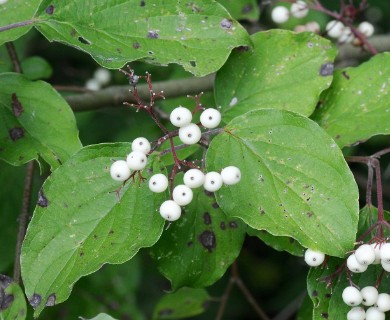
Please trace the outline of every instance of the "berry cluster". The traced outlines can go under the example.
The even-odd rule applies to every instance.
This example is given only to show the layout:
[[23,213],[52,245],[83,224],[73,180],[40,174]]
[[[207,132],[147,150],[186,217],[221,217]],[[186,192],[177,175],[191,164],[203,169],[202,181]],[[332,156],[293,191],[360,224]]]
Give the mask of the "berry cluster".
[[[186,146],[198,143],[206,148],[209,144],[201,141],[202,135],[201,127],[208,129],[214,129],[221,123],[221,114],[217,109],[211,108],[204,109],[199,101],[199,95],[194,97],[196,102],[195,108],[193,112],[182,106],[177,107],[169,114],[170,123],[179,129],[169,132],[159,120],[154,110],[154,100],[158,97],[164,97],[162,92],[156,95],[153,91],[150,75],[148,72],[146,77],[151,94],[151,100],[149,104],[144,104],[138,95],[137,86],[138,81],[141,76],[136,76],[133,70],[129,68],[130,73],[123,70],[120,70],[129,77],[129,82],[134,88],[134,96],[138,103],[137,105],[126,103],[125,104],[147,111],[152,118],[164,133],[164,136],[157,140],[153,148],[148,140],[142,137],[135,139],[132,144],[132,152],[127,156],[126,160],[119,160],[114,162],[110,169],[110,174],[113,179],[124,183],[137,172],[140,174],[141,179],[143,179],[140,171],[144,169],[147,164],[147,157],[161,145],[164,141],[169,140],[171,146],[170,150],[174,159],[174,163],[171,174],[169,178],[162,173],[154,174],[149,180],[149,188],[152,192],[159,193],[164,192],[170,186],[171,199],[163,202],[160,207],[160,215],[165,219],[169,221],[174,221],[180,218],[181,214],[181,207],[189,204],[193,198],[193,188],[203,187],[206,191],[214,192],[220,189],[223,184],[228,185],[233,185],[239,182],[241,178],[241,174],[240,169],[234,166],[229,166],[222,169],[220,173],[215,171],[205,173],[196,166],[194,162],[189,162],[185,160],[178,160],[176,152],[177,146],[174,145],[173,137],[178,136],[180,141]],[[183,177],[183,183],[174,187],[174,180],[177,170],[182,170],[184,166],[188,168]],[[192,123],[193,114],[201,110],[200,123]],[[206,137],[212,131],[208,131],[203,133]]]
[[[372,286],[366,286],[360,290],[353,286],[349,286],[344,289],[342,294],[342,298],[345,304],[352,306],[351,310],[347,314],[347,320],[386,320],[385,312],[390,311],[390,295],[386,293],[379,293],[376,287]],[[366,311],[360,304],[364,306],[368,307]]]
[[289,11],[287,7],[282,6],[278,6],[274,7],[271,13],[271,17],[274,22],[280,24],[287,22],[291,15],[292,16],[298,18],[302,18],[306,17],[309,11],[309,9],[305,1],[299,0],[297,1],[291,5],[290,9]]
[[[341,21],[331,20],[326,26],[326,31],[329,37],[337,39],[341,43],[351,43],[355,41],[355,37],[350,27],[345,26]],[[371,37],[374,33],[374,26],[370,23],[365,21],[358,24],[357,30],[362,33],[366,37]]]
[[126,160],[118,160],[114,162],[111,166],[110,171],[111,176],[114,180],[123,182],[129,179],[131,175],[132,171],[139,171],[145,168],[147,164],[147,154],[151,151],[151,146],[149,142],[146,138],[142,137],[137,137],[132,143],[132,152],[128,154]]

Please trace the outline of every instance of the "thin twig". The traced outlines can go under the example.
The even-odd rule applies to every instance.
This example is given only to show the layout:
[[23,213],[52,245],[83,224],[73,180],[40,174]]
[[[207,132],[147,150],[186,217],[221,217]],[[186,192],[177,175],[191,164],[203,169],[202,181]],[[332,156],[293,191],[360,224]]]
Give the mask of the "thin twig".
[[231,291],[234,285],[235,280],[232,276],[231,278],[230,276],[228,284],[226,288],[222,297],[221,296],[221,301],[216,318],[216,320],[222,320],[222,318],[224,314],[226,308],[227,302],[230,296]]
[[15,257],[14,266],[13,278],[16,283],[20,283],[21,275],[20,259],[21,249],[22,243],[24,239],[27,227],[29,216],[29,207],[31,200],[32,185],[34,170],[34,162],[30,161],[27,165],[24,186],[22,205],[21,212],[18,219],[19,221],[19,226],[17,238]]
[[84,87],[80,86],[75,86],[57,85],[53,85],[54,88],[59,91],[68,92],[74,92],[81,93],[94,92]]
[[22,73],[22,70],[20,62],[17,55],[15,47],[13,43],[14,42],[6,42],[6,46],[7,50],[12,62],[13,68],[14,71],[18,73]]
[[286,320],[291,319],[291,318],[298,310],[307,294],[307,290],[305,290],[301,293],[293,300],[283,309],[271,320]]

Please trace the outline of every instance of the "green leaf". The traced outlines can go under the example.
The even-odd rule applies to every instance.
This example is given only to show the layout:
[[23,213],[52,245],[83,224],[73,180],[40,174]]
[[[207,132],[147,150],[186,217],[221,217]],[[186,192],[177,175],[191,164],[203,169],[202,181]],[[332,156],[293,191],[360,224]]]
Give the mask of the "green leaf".
[[390,68],[390,53],[383,53],[375,56],[368,61],[355,68],[348,68],[335,72],[333,81],[331,87],[322,94],[320,101],[320,106],[314,114],[313,119],[319,123],[337,143],[341,147],[349,145],[366,140],[375,135],[390,133],[390,110],[389,106],[390,102],[389,88]]
[[[95,317],[88,320],[117,320],[116,319],[104,313],[101,313],[99,314]],[[89,319],[82,318],[80,319],[87,320]]]
[[27,307],[25,298],[22,290],[18,284],[14,282],[11,278],[0,274],[0,320],[25,320],[27,312]]
[[[12,0],[0,5],[0,28],[16,23],[25,22],[25,21],[33,19],[34,15],[35,15],[42,0],[31,0],[27,1],[23,0]],[[33,27],[32,22],[31,22],[25,26],[22,26],[5,31],[0,32],[0,46],[6,42],[15,40],[23,35],[29,31]]]
[[259,19],[260,12],[259,7],[259,5],[256,0],[218,0],[218,2],[224,6],[234,18],[238,20],[243,19],[253,20],[254,21]]
[[42,81],[32,82],[22,75],[13,73],[0,74],[0,114],[1,121],[4,125],[0,126],[0,158],[13,165],[20,165],[41,157],[54,169],[64,162],[73,154],[81,148],[81,144],[78,138],[78,132],[73,112],[63,98],[48,84]]
[[200,289],[182,288],[176,292],[164,295],[162,299],[158,303],[154,311],[153,319],[179,319],[186,318],[198,315],[205,311],[205,306],[209,301],[210,298],[206,290]]
[[51,77],[53,71],[51,65],[44,59],[38,56],[34,56],[26,59],[21,62],[21,66],[24,74],[28,79],[32,80],[47,79]]
[[197,76],[205,75],[216,71],[222,66],[233,48],[242,45],[250,45],[250,40],[246,31],[238,22],[232,19],[227,11],[215,1],[205,0],[199,0],[186,3],[179,1],[161,1],[153,4],[149,1],[131,0],[124,0],[119,3],[115,0],[99,0],[92,2],[69,0],[45,1],[52,7],[49,15],[42,5],[35,27],[51,41],[59,41],[75,47],[90,54],[100,64],[108,68],[118,68],[131,61],[142,59],[149,63],[162,64],[176,63]]
[[[113,191],[119,187],[119,183],[111,179],[109,169],[113,158],[124,157],[131,148],[129,143],[95,145],[84,148],[58,169],[47,179],[44,185],[22,246],[21,265],[26,294],[37,316],[46,305],[54,305],[67,299],[74,283],[81,277],[97,270],[105,263],[117,264],[125,262],[134,256],[140,248],[152,246],[159,238],[162,232],[164,221],[155,210],[167,196],[163,194],[154,194],[150,191],[146,182],[141,183],[138,177],[135,182],[129,181],[122,190],[120,203]],[[146,179],[153,173],[164,171],[159,162],[152,157],[148,166],[142,173]]]
[[223,119],[227,122],[233,118],[253,109],[268,108],[284,109],[297,112],[306,115],[310,115],[317,104],[320,93],[330,85],[332,80],[333,62],[337,51],[328,40],[308,32],[298,34],[284,30],[271,30],[266,32],[260,32],[251,36],[254,46],[254,50],[236,50],[217,74],[215,82],[215,96],[217,105],[221,106],[224,115]]
[[285,251],[293,255],[298,256],[303,256],[305,250],[293,237],[274,236],[268,232],[264,230],[257,230],[249,227],[247,231],[248,235],[257,237],[266,244],[271,247],[278,251]]
[[191,203],[182,210],[182,217],[165,231],[159,241],[151,248],[151,254],[161,273],[171,281],[173,291],[183,286],[194,287],[207,287],[222,277],[227,269],[239,254],[244,240],[246,229],[244,224],[238,219],[230,218],[218,207],[213,194],[205,193],[203,188],[193,189],[194,197]]
[[222,188],[217,194],[216,199],[222,210],[230,217],[238,217],[253,228],[266,231],[277,236],[288,236],[298,240],[302,246],[319,250],[330,255],[342,256],[353,247],[358,224],[358,190],[352,174],[347,165],[340,150],[331,138],[314,122],[302,116],[285,110],[263,109],[249,112],[231,121],[225,128],[225,132],[215,137],[211,143],[206,156],[207,171],[217,170],[233,164],[242,170],[242,179],[237,185]]

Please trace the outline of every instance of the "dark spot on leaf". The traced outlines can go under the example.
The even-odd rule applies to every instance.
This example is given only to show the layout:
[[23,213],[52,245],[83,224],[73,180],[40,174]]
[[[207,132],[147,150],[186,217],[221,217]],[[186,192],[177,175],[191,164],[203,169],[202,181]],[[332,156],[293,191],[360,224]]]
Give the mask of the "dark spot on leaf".
[[233,25],[233,22],[230,20],[225,18],[225,19],[222,20],[220,24],[220,26],[224,29],[231,29]]
[[93,238],[96,239],[99,237],[95,234],[94,236],[93,234]]
[[140,6],[143,7],[145,6],[145,1],[143,0],[141,1],[140,2]]
[[122,53],[122,49],[121,48],[117,48],[116,51],[121,54]]
[[209,213],[207,212],[205,212],[203,216],[204,222],[206,225],[210,225],[211,223],[211,217]]
[[325,313],[321,313],[321,317],[327,319],[328,319],[328,315],[329,317],[328,313],[324,312]]
[[81,257],[84,256],[84,252],[80,252],[79,256]]
[[312,293],[313,298],[314,297],[317,297],[318,295],[318,291],[314,290]]
[[339,134],[335,136],[336,141],[337,140],[340,139],[341,136]]
[[13,113],[16,117],[20,117],[24,110],[22,105],[20,101],[18,99],[15,93],[13,93],[12,96],[12,109]]
[[41,303],[41,299],[42,299],[41,295],[34,293],[32,297],[28,300],[30,304],[33,308],[34,309],[36,309],[39,305]]
[[24,137],[24,129],[20,127],[15,127],[9,130],[9,135],[13,142],[14,141],[18,140]]
[[140,44],[138,42],[134,42],[136,43],[132,43],[134,44],[132,45],[134,49],[139,49],[140,48]]
[[334,69],[334,64],[330,62],[328,62],[326,63],[321,65],[320,70],[320,75],[323,76],[329,76],[333,75]]
[[216,239],[215,234],[211,231],[206,230],[199,236],[199,240],[203,247],[207,249],[210,253],[216,246]]
[[72,37],[75,37],[77,33],[75,29],[73,27],[70,34]]
[[41,207],[43,207],[43,208],[48,206],[48,200],[44,194],[43,190],[41,188],[38,194],[38,198],[37,205]]
[[234,51],[239,52],[245,52],[249,51],[250,47],[248,46],[241,46],[234,48]]
[[220,228],[223,230],[227,229],[226,228],[225,222],[222,221],[220,224]]
[[191,60],[190,63],[190,64],[192,67],[196,67],[196,61]]
[[54,13],[54,9],[55,9],[54,5],[49,5],[45,10],[46,13],[50,15],[52,15]]
[[236,229],[238,226],[236,222],[234,221],[230,221],[229,223],[229,227],[233,229]]
[[252,4],[248,4],[246,5],[242,8],[241,13],[245,14],[249,13],[253,10],[253,6]]
[[332,296],[332,294],[328,293],[326,294],[325,295],[326,298],[331,298]]
[[48,297],[45,305],[48,306],[54,306],[56,302],[56,294],[54,293],[50,295],[48,296],[50,297]]
[[342,74],[348,81],[350,78],[350,77],[345,70],[344,72],[343,70]]
[[213,208],[215,209],[219,208],[219,206],[217,202],[214,202],[212,205]]
[[157,31],[148,31],[147,36],[149,38],[154,39],[158,39],[159,37],[159,33],[158,35]]
[[191,247],[193,244],[192,240],[191,242],[190,240],[187,244],[188,247]]
[[313,212],[307,212],[306,214],[308,218],[311,218],[313,216]]
[[114,234],[114,230],[111,229],[109,232],[110,236],[112,234]]
[[265,210],[260,206],[259,209],[260,215],[262,215],[266,214]]
[[166,308],[168,309],[163,309],[159,311],[159,315],[161,316],[164,316],[172,314],[174,310],[172,309],[170,309]]
[[154,52],[152,51],[148,51],[149,56],[150,55],[154,54]]
[[88,40],[80,36],[78,37],[78,41],[82,43],[87,45],[91,45],[91,42]]
[[308,197],[307,199],[306,197],[306,201],[309,202],[311,198],[312,197]]
[[204,191],[206,195],[206,196],[213,197],[214,195],[214,193],[212,192],[210,192],[206,190],[204,190]]
[[8,277],[9,276],[1,275],[0,273],[0,288],[6,289],[13,281],[12,278]]

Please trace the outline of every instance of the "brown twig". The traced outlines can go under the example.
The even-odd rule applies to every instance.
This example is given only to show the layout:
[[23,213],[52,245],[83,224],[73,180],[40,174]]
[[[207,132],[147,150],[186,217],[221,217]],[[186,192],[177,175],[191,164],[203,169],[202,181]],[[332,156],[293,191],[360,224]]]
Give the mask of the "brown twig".
[[34,170],[34,162],[30,161],[27,165],[24,186],[22,205],[21,211],[18,219],[19,221],[19,226],[17,238],[15,257],[14,266],[13,278],[16,283],[20,283],[21,275],[20,259],[21,249],[22,243],[24,239],[27,227],[28,221],[29,211],[29,207],[31,200],[32,186]]
[[17,73],[22,73],[22,70],[21,65],[16,52],[13,42],[6,42],[6,46],[7,50],[12,62],[13,68],[13,70]]
[[11,24],[3,26],[0,27],[0,32],[6,31],[9,30],[16,28],[30,25],[37,21],[38,20],[31,19],[33,20],[28,20]]

